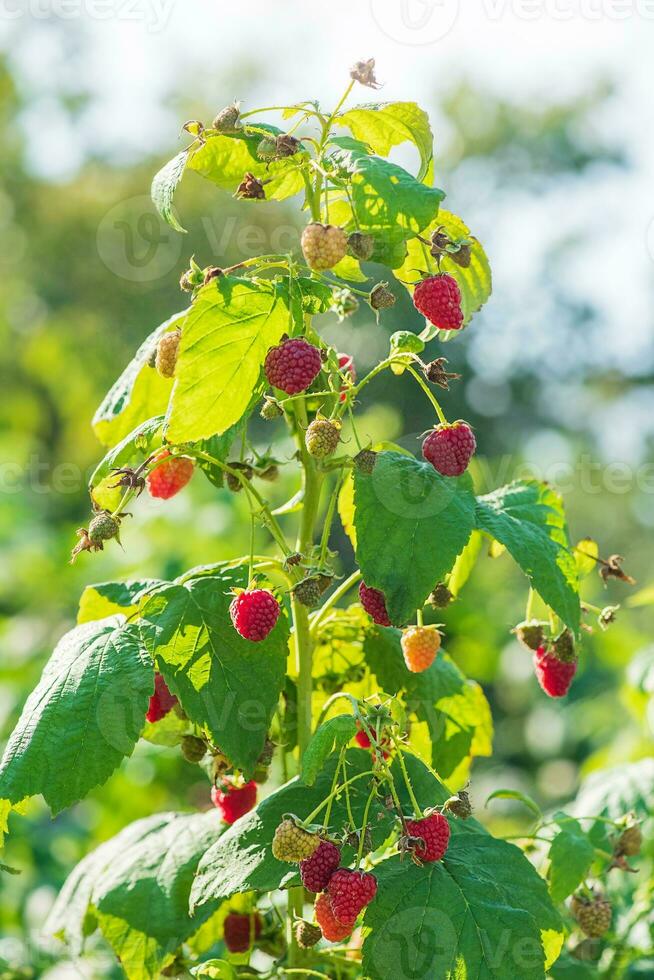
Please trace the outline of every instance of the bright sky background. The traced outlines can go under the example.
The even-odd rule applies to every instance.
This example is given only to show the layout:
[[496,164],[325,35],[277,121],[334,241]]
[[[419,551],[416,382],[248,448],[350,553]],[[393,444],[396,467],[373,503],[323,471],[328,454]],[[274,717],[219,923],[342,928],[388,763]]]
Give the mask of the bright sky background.
[[[451,137],[436,109],[438,94],[461,76],[519,103],[541,105],[590,92],[599,80],[617,83],[616,95],[591,123],[607,140],[626,149],[630,170],[597,169],[571,189],[563,179],[520,201],[494,201],[491,208],[478,188],[464,189],[454,202],[492,253],[497,294],[484,331],[474,338],[471,355],[481,376],[485,368],[495,375],[527,349],[536,358],[552,325],[535,277],[553,240],[580,237],[583,243],[557,273],[573,298],[599,305],[604,315],[604,337],[593,350],[630,375],[649,368],[654,358],[651,275],[654,271],[654,100],[652,96],[652,64],[654,60],[654,0],[334,0],[321,5],[294,0],[226,2],[215,0],[0,0],[0,42],[11,51],[21,82],[33,101],[21,124],[34,170],[55,180],[71,177],[90,146],[123,162],[147,150],[171,156],[178,148],[179,110],[164,107],[168,100],[202,91],[202,103],[219,107],[237,97],[248,107],[318,96],[326,105],[338,98],[347,81],[347,68],[359,58],[376,57],[382,100],[417,100],[430,111],[437,147]],[[599,442],[607,455],[638,458],[654,428],[651,391],[636,391],[622,406],[633,427],[615,424],[614,407],[580,401],[569,413],[598,413]],[[94,95],[81,127],[73,128],[52,97],[53,91],[75,93],[81,89]],[[265,86],[247,83],[247,66],[264,66]],[[364,102],[376,94],[361,88],[356,98]]]

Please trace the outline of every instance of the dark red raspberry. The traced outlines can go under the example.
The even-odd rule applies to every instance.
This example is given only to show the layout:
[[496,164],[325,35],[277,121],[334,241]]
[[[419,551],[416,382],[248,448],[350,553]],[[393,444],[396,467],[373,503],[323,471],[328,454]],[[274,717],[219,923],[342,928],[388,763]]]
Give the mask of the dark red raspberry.
[[234,627],[241,636],[253,642],[259,642],[265,639],[274,627],[280,614],[280,605],[270,591],[263,589],[254,589],[249,591],[244,591],[235,596],[230,605],[230,614]]
[[577,669],[578,661],[562,662],[543,646],[538,648],[534,656],[534,663],[537,679],[543,691],[551,697],[562,697],[567,694]]
[[[154,498],[169,499],[183,489],[193,476],[194,464],[191,459],[184,457],[172,457],[159,465],[148,474],[146,481],[149,494]],[[164,459],[170,456],[170,451],[166,450],[157,456],[158,460]]]
[[348,937],[352,931],[352,926],[345,925],[339,922],[335,917],[333,912],[329,895],[326,893],[322,893],[317,897],[314,908],[315,917],[324,938],[331,942],[338,942]]
[[219,811],[223,820],[230,825],[255,806],[257,797],[257,785],[253,780],[242,785],[235,784],[231,779],[225,777],[216,785],[212,787],[211,794],[212,803]]
[[224,941],[228,950],[233,953],[242,953],[248,951],[262,932],[262,923],[260,915],[256,912],[250,915],[231,911],[226,917],[224,923]]
[[442,475],[451,477],[460,476],[466,469],[471,458],[474,454],[476,447],[476,441],[471,428],[466,422],[460,420],[450,424],[441,424],[437,426],[428,434],[423,443],[422,450],[424,458]]
[[156,672],[154,680],[154,684],[155,688],[154,693],[150,698],[148,710],[146,716],[148,722],[157,722],[167,715],[174,705],[178,703],[178,698],[170,692],[162,675]]
[[[359,747],[363,749],[368,749],[372,750],[372,744],[370,739],[363,729],[359,729],[355,735],[355,740]],[[386,746],[390,744],[389,736],[382,736],[381,742],[381,746]],[[384,759],[389,758],[389,752],[382,749],[382,754]]]
[[324,891],[327,887],[329,880],[340,864],[341,854],[340,849],[332,842],[324,840],[318,846],[310,857],[300,862],[300,872],[303,885],[310,891],[316,893]]
[[[342,373],[344,373],[353,386],[356,382],[357,374],[353,356],[345,353],[338,353],[338,359],[339,367]],[[340,401],[343,402],[346,400],[349,384],[344,384],[340,389]]]
[[363,581],[362,581],[359,587],[359,598],[363,608],[377,625],[386,626],[392,626],[386,609],[385,598],[382,592],[376,589],[367,587]]
[[424,845],[419,845],[416,849],[416,855],[422,862],[431,862],[440,860],[447,851],[450,835],[450,828],[446,817],[439,813],[434,813],[419,820],[410,820],[406,822],[407,833],[412,837],[420,838],[424,841]]
[[265,362],[264,369],[267,379],[272,386],[292,395],[305,391],[312,383],[320,371],[322,364],[320,351],[315,347],[302,338],[287,339],[280,345],[269,350]]
[[451,276],[444,273],[426,278],[417,284],[414,290],[413,299],[414,306],[422,314],[437,328],[445,330],[459,330],[463,323],[463,315],[461,307],[461,293],[456,280]]
[[374,898],[377,890],[377,881],[374,875],[369,873],[341,868],[332,875],[328,885],[328,892],[334,917],[344,925],[353,926],[359,914]]

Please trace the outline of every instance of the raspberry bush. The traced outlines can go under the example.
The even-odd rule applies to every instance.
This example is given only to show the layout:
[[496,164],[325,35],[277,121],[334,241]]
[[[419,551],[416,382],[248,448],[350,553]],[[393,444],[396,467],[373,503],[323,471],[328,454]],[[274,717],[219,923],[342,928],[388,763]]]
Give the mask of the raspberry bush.
[[[542,978],[587,937],[608,944],[616,922],[611,903],[612,875],[628,870],[640,849],[644,797],[633,790],[611,795],[600,785],[583,790],[571,813],[541,814],[534,802],[501,787],[490,798],[520,798],[535,818],[521,844],[492,837],[475,818],[466,784],[474,758],[492,753],[492,717],[484,692],[447,655],[446,607],[461,595],[484,542],[493,555],[505,551],[525,574],[526,619],[514,629],[545,696],[563,697],[583,665],[582,630],[597,613],[603,629],[612,617],[580,601],[580,581],[597,565],[605,578],[623,578],[618,557],[603,561],[591,540],[572,547],[562,502],[549,485],[522,479],[483,495],[475,493],[476,440],[467,421],[449,421],[435,393],[459,379],[447,370],[443,344],[458,337],[491,294],[491,275],[484,249],[460,218],[440,206],[444,195],[433,183],[432,136],[426,114],[413,102],[345,105],[355,84],[376,88],[372,61],[355,65],[346,93],[332,112],[309,100],[282,110],[285,131],[265,121],[274,111],[226,106],[207,127],[197,121],[185,124],[192,142],[153,179],[153,200],[173,229],[184,231],[171,205],[177,184],[190,170],[236,195],[243,210],[296,196],[307,221],[296,247],[290,254],[266,254],[224,269],[191,261],[179,282],[189,301],[147,337],[94,416],[93,427],[106,452],[90,480],[92,514],[74,543],[72,560],[92,562],[94,551],[129,543],[143,490],[163,502],[183,493],[192,475],[247,504],[249,553],[165,579],[99,583],[86,588],[78,624],[60,640],[8,743],[0,769],[0,822],[28,797],[41,793],[55,815],[105,783],[142,737],[174,749],[207,774],[206,807],[185,813],[153,813],[123,829],[78,865],[59,896],[46,927],[79,954],[91,934],[102,933],[128,978],[272,976]],[[404,375],[430,408],[432,427],[414,454],[392,444],[371,445],[359,439],[355,416],[363,389]],[[324,315],[345,318],[363,303],[389,332],[389,352],[368,374],[324,339]],[[393,305],[405,290],[426,322],[418,334],[394,319]],[[284,469],[296,475],[295,494],[286,504],[273,503],[270,486]],[[411,143],[420,157],[416,175],[386,159],[394,146]],[[339,518],[354,553],[332,551],[333,529]],[[287,451],[257,448],[254,434],[263,427]]]

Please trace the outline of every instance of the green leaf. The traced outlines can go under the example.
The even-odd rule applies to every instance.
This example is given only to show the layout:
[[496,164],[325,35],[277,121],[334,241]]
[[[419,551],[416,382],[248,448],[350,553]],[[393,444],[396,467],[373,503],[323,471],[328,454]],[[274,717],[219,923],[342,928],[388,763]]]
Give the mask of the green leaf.
[[83,939],[83,919],[92,908],[102,933],[113,948],[129,980],[154,980],[176,951],[215,911],[215,905],[209,904],[191,919],[188,910],[188,901],[193,878],[200,856],[220,835],[224,826],[216,810],[203,813],[184,814],[164,813],[138,821],[104,844],[81,862],[66,882],[45,927],[58,932],[79,952]]
[[166,437],[173,442],[195,441],[223,433],[241,419],[249,404],[269,348],[277,343],[289,324],[289,310],[284,286],[270,282],[254,282],[223,275],[200,290],[184,323],[176,368],[176,379],[166,433]]
[[102,509],[116,510],[126,489],[116,486],[121,476],[110,472],[114,468],[124,467],[136,460],[139,464],[156,449],[162,446],[162,433],[165,416],[159,415],[140,424],[105,455],[92,474],[89,484],[93,501]]
[[45,667],[40,682],[27,701],[17,725],[8,742],[0,767],[3,796],[15,803],[40,792],[55,814],[85,796],[90,790],[106,781],[123,759],[131,754],[142,729],[153,685],[152,662],[140,646],[137,627],[122,622],[122,617],[111,618],[78,626],[62,638]]
[[347,138],[334,138],[330,141],[340,149],[335,152],[336,163],[348,170],[351,184],[351,198],[356,223],[361,231],[385,237],[389,242],[398,242],[410,238],[423,231],[436,217],[443,192],[436,188],[426,186],[402,168],[379,157],[369,155]]
[[599,547],[596,541],[588,537],[577,542],[574,553],[579,578],[581,579],[586,577],[596,570],[598,566],[596,560],[599,555]]
[[457,558],[450,574],[447,584],[449,589],[455,597],[459,595],[463,587],[471,574],[480,553],[483,539],[481,534],[475,530],[471,535],[468,542],[463,550]]
[[162,584],[162,580],[154,579],[143,579],[123,582],[110,582],[96,583],[85,587],[80,600],[77,618],[78,624],[99,620],[120,613],[128,616],[135,612],[140,601],[149,592]]
[[549,852],[550,865],[549,870],[550,892],[553,901],[558,904],[562,902],[576,889],[586,876],[594,859],[595,852],[594,847],[579,823],[563,814],[557,814],[554,819],[561,817],[565,818],[557,821],[561,831],[554,837]]
[[364,924],[370,931],[363,944],[363,974],[371,980],[410,976],[415,980],[459,980],[464,977],[531,980],[544,980],[547,965],[557,958],[563,938],[563,925],[549,898],[545,884],[519,848],[491,837],[474,824],[451,820],[452,836],[444,860],[418,867],[396,856],[375,866],[378,888],[376,897],[367,909]]
[[[453,240],[465,238],[472,241],[470,266],[465,270],[447,259],[443,262],[443,270],[456,279],[461,291],[464,325],[470,321],[474,313],[479,310],[488,299],[492,291],[492,277],[489,263],[483,248],[476,238],[472,237],[468,228],[460,218],[451,212],[441,209],[428,228],[423,229],[422,236],[428,239],[436,228],[441,226]],[[404,263],[395,273],[398,280],[406,282],[417,282],[419,278],[418,269],[433,274],[438,271],[436,260],[429,255],[429,247],[414,238],[408,242],[408,252]]]
[[257,123],[257,133],[250,130],[237,134],[207,136],[205,144],[200,146],[190,154],[187,166],[223,189],[234,191],[247,171],[266,182],[265,191],[267,199],[282,200],[296,194],[305,187],[301,169],[308,162],[308,154],[303,151],[292,156],[268,163],[258,159],[257,148],[264,135],[278,135],[282,130],[266,124]]
[[175,191],[184,173],[188,157],[188,150],[183,150],[167,163],[154,177],[151,186],[151,198],[158,212],[165,221],[175,230],[182,233],[187,233],[173,213],[172,204]]
[[307,747],[302,760],[302,780],[309,786],[313,785],[327,758],[334,752],[338,751],[352,739],[357,731],[355,719],[352,715],[342,714],[331,718],[324,722],[314,733]]
[[493,799],[509,799],[521,802],[540,818],[542,815],[541,810],[534,800],[526,794],[516,790],[503,788],[494,791],[488,797],[486,801],[486,807]]
[[334,122],[340,126],[347,126],[355,138],[369,145],[373,152],[381,156],[387,156],[393,147],[409,141],[416,146],[420,154],[420,168],[417,179],[423,181],[428,171],[433,154],[433,138],[427,113],[414,102],[392,102],[357,106],[337,116]]
[[[200,862],[191,895],[191,908],[216,898],[228,898],[237,893],[253,890],[269,891],[282,887],[289,887],[299,882],[297,867],[280,861],[273,857],[271,848],[274,832],[286,812],[294,813],[304,820],[330,793],[337,759],[333,756],[326,761],[313,786],[308,786],[297,777],[273,792],[229,829],[206,853]],[[444,802],[448,795],[415,757],[409,757],[413,766],[410,771],[416,794],[426,804],[427,798],[432,803]],[[371,807],[370,826],[374,847],[381,846],[393,828],[393,815],[376,800]],[[349,786],[349,797],[354,818],[360,826],[370,789],[369,778],[364,775]],[[368,772],[370,765],[369,754],[356,749],[346,751],[347,777]],[[345,793],[333,801],[330,826],[333,832],[340,831],[347,822]],[[395,765],[392,773],[401,802],[407,803],[406,787]],[[352,848],[344,847],[343,863],[347,865],[353,856]]]
[[580,617],[577,571],[574,557],[571,551],[564,511],[561,499],[551,487],[535,480],[515,481],[477,500],[477,526],[503,544],[528,577],[532,586],[561,619],[574,633],[578,633]]
[[156,662],[169,687],[179,698],[185,711],[195,723],[206,726],[213,740],[236,766],[251,775],[263,746],[284,682],[288,649],[288,623],[285,615],[281,614],[275,627],[264,641],[253,643],[243,638],[234,630],[229,613],[232,587],[245,585],[243,572],[225,572],[220,575],[209,575],[178,584],[165,585],[149,598],[142,609],[140,625],[143,643]]
[[173,383],[172,379],[162,378],[155,369],[149,367],[148,362],[158,341],[163,334],[181,325],[187,311],[176,314],[152,332],[139,348],[133,359],[112,387],[95,413],[92,424],[97,437],[103,445],[114,446],[131,433],[140,424],[166,411]]
[[399,626],[411,620],[432,589],[451,570],[457,556],[465,547],[474,525],[474,500],[468,476],[455,479],[443,477],[429,464],[396,452],[380,452],[372,474],[355,473],[355,516],[357,561],[366,584],[383,591],[390,620]]
[[654,758],[648,757],[639,761],[593,772],[583,782],[574,804],[574,811],[577,815],[584,816],[592,815],[617,820],[630,812],[635,813],[638,819],[648,819],[654,811]]
[[235,968],[228,962],[224,960],[212,959],[202,963],[191,969],[192,975],[200,980],[234,980],[237,976]]
[[299,287],[301,295],[301,304],[304,312],[314,315],[327,312],[331,308],[333,300],[333,295],[332,288],[319,280],[305,276],[300,276],[294,279],[295,285]]
[[443,778],[448,778],[463,761],[472,756],[490,755],[492,748],[492,719],[489,705],[481,688],[477,683],[466,678],[450,658],[442,651],[426,671],[416,674],[409,672],[405,666],[400,643],[401,633],[393,628],[368,632],[364,641],[364,652],[366,661],[382,689],[402,695],[408,709],[420,720],[427,724],[432,744],[432,765]]

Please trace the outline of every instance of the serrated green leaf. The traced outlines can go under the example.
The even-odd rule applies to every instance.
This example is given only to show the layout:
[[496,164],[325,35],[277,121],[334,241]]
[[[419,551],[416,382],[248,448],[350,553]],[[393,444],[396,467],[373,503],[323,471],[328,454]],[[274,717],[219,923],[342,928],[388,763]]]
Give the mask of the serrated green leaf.
[[333,752],[337,752],[353,738],[357,730],[355,721],[352,715],[342,714],[331,718],[324,722],[314,733],[306,749],[302,759],[302,780],[309,786],[313,785],[326,760]]
[[137,627],[123,622],[122,617],[111,618],[78,626],[62,638],[45,667],[40,682],[27,700],[18,723],[7,744],[0,768],[1,795],[15,803],[40,792],[55,813],[85,797],[90,790],[107,779],[125,757],[130,755],[139,736],[153,689],[153,670],[150,658],[140,647]]
[[331,307],[333,300],[333,295],[332,288],[319,280],[306,276],[300,276],[294,279],[294,283],[300,289],[301,297],[301,303],[303,311],[311,315],[327,312]]
[[549,898],[545,884],[519,848],[489,836],[477,826],[451,820],[452,833],[448,850],[442,861],[418,867],[396,857],[375,866],[378,893],[366,911],[364,924],[370,931],[363,944],[363,973],[372,980],[385,980],[389,977],[411,976],[415,980],[459,980],[466,977],[506,980],[515,976],[523,980],[544,980],[547,965],[557,958],[563,939],[563,925]]
[[267,124],[257,123],[255,133],[251,127],[241,133],[225,135],[221,134],[208,136],[204,145],[201,145],[190,154],[187,166],[223,189],[234,191],[247,171],[266,182],[265,191],[267,199],[284,200],[305,188],[301,168],[307,164],[308,154],[304,151],[277,161],[267,162],[260,160],[257,155],[257,147],[266,134],[278,135],[282,130]]
[[456,560],[447,582],[448,588],[455,597],[459,596],[460,592],[467,581],[475,565],[481,550],[482,542],[482,536],[478,531],[474,530],[471,535],[467,544]]
[[334,138],[330,141],[338,148],[334,154],[336,162],[348,171],[351,184],[351,199],[354,214],[358,228],[365,233],[377,234],[391,242],[403,241],[423,231],[436,217],[443,192],[436,188],[426,186],[402,168],[379,157],[369,155],[347,138]]
[[[294,813],[304,820],[330,793],[337,759],[333,756],[327,760],[314,785],[310,786],[296,778],[273,792],[228,830],[206,853],[200,863],[191,895],[191,908],[216,898],[228,898],[236,893],[253,890],[270,891],[280,887],[290,887],[299,881],[297,867],[279,861],[273,857],[271,848],[274,832],[286,812]],[[407,763],[416,795],[424,806],[443,802],[449,795],[415,756],[407,756]],[[384,842],[393,826],[394,818],[378,800],[371,806],[370,827],[374,847],[380,846]],[[370,790],[369,779],[363,775],[349,786],[350,803],[355,821],[361,821]],[[370,762],[368,754],[356,749],[348,749],[345,756],[348,777],[369,772]],[[333,803],[330,821],[332,831],[340,830],[348,821],[345,795],[341,794]],[[393,776],[399,799],[408,808],[407,790],[398,768],[394,763]],[[355,854],[347,845],[343,851],[343,864],[348,864]]]
[[117,508],[125,491],[124,487],[116,486],[120,478],[119,474],[110,474],[112,469],[126,466],[136,460],[139,464],[156,449],[161,448],[164,419],[164,415],[159,415],[140,424],[105,455],[92,474],[89,484],[92,500],[101,508],[113,511]]
[[116,953],[129,980],[155,980],[176,951],[215,911],[216,905],[208,904],[192,919],[188,912],[188,900],[192,881],[200,856],[220,835],[225,827],[216,810],[203,813],[184,814],[164,813],[138,821],[104,844],[82,861],[67,880],[46,923],[46,930],[61,933],[77,954],[81,950],[84,932],[83,922],[88,910],[92,908],[101,931]]
[[135,611],[140,600],[150,591],[163,584],[162,580],[154,579],[142,579],[123,582],[109,582],[97,583],[86,586],[80,598],[77,619],[78,624],[99,620],[120,613],[129,616]]
[[184,173],[188,157],[188,150],[183,150],[168,162],[154,177],[151,186],[151,198],[158,212],[165,221],[175,230],[182,233],[187,232],[178,221],[172,209],[174,193]]
[[390,620],[399,625],[409,622],[436,584],[450,572],[458,555],[466,545],[474,525],[474,499],[468,477],[454,478],[443,477],[429,464],[396,452],[380,452],[371,475],[356,471],[354,476],[355,496],[356,557],[366,584],[383,591]]
[[517,790],[500,788],[494,791],[487,797],[486,805],[495,799],[509,799],[518,801],[522,803],[526,806],[539,817],[543,816],[539,807],[528,795]]
[[131,433],[138,425],[166,411],[172,388],[172,379],[163,378],[156,370],[148,366],[148,361],[161,336],[181,325],[187,311],[176,314],[151,333],[139,348],[132,360],[112,387],[95,413],[92,424],[97,437],[104,446],[114,446]]
[[283,613],[272,631],[262,642],[253,643],[243,638],[234,630],[229,613],[232,586],[244,586],[245,579],[241,571],[224,572],[220,575],[208,575],[178,584],[167,584],[151,596],[142,608],[140,624],[142,641],[157,663],[169,687],[179,698],[187,715],[198,724],[206,726],[213,740],[236,766],[251,775],[261,751],[284,683],[289,629],[286,617]]
[[3,847],[5,837],[8,833],[8,822],[12,807],[12,803],[8,800],[0,798],[0,851]]
[[513,483],[477,499],[477,526],[503,544],[528,577],[532,586],[545,602],[575,634],[579,631],[580,610],[576,564],[570,546],[566,521],[561,499],[551,487],[535,480],[526,480]]
[[191,442],[222,434],[241,419],[250,402],[269,348],[277,343],[289,325],[289,310],[285,286],[269,282],[253,282],[223,275],[200,290],[184,323],[176,367],[176,379],[165,436],[172,442]]
[[554,838],[549,850],[549,869],[550,893],[553,901],[558,904],[562,902],[576,889],[586,876],[594,859],[595,849],[577,820],[566,817],[559,822],[560,831]]
[[469,757],[490,755],[492,750],[492,718],[489,705],[479,685],[465,676],[445,653],[441,652],[433,663],[427,670],[417,674],[409,672],[405,666],[400,643],[401,633],[393,628],[368,632],[364,641],[364,651],[366,662],[383,690],[393,692],[403,697],[409,711],[413,712],[419,720],[427,724],[432,745],[431,763],[442,778],[448,778],[462,762]]
[[[431,225],[422,231],[422,237],[428,239],[436,228],[441,226],[452,239],[466,238],[472,241],[470,266],[464,269],[447,259],[442,262],[442,270],[455,278],[461,291],[464,326],[470,321],[474,313],[479,310],[488,299],[492,291],[492,279],[490,267],[486,254],[479,241],[471,236],[468,228],[462,220],[452,213],[441,208]],[[408,243],[407,258],[395,273],[398,280],[405,282],[414,283],[420,279],[419,272],[424,271],[433,274],[438,271],[435,259],[430,256],[428,246],[413,238]]]
[[433,138],[427,113],[414,102],[391,102],[358,106],[341,113],[335,120],[336,125],[348,127],[355,138],[369,145],[373,152],[381,156],[387,156],[393,147],[409,141],[416,146],[420,154],[420,169],[416,179],[423,181],[428,172],[433,153]]

